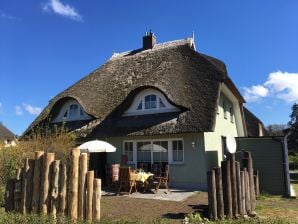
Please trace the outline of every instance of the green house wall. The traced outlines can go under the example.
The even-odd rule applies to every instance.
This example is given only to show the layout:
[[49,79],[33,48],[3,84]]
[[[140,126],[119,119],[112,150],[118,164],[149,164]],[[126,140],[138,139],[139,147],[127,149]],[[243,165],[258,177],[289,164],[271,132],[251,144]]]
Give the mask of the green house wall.
[[284,166],[283,150],[283,146],[281,142],[282,138],[277,138],[265,137],[263,138],[237,138],[237,150],[243,150],[250,151],[252,154],[254,170],[259,170],[259,177],[260,191],[272,194],[281,195],[285,195],[286,193],[285,175]]
[[[217,156],[217,152],[206,152],[205,150],[204,133],[196,133],[194,134],[184,134],[166,135],[152,136],[130,137],[116,137],[103,139],[113,145],[117,148],[116,152],[112,153],[108,153],[107,163],[112,164],[121,162],[121,156],[123,152],[123,142],[131,140],[140,140],[175,139],[183,139],[184,147],[184,164],[170,164],[170,171],[169,176],[170,182],[170,186],[175,187],[191,188],[200,189],[207,189],[207,184],[206,173],[211,167],[216,166],[218,160]],[[193,147],[193,142],[195,143]]]

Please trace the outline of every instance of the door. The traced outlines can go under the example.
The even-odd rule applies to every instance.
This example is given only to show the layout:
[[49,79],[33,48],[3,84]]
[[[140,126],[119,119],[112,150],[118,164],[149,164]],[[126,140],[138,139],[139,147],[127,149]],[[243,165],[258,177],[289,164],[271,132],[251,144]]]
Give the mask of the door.
[[89,170],[94,170],[95,176],[95,178],[99,178],[101,179],[103,184],[105,184],[106,174],[106,169],[105,169],[107,161],[107,153],[105,152],[101,152],[99,153],[90,153],[89,168]]

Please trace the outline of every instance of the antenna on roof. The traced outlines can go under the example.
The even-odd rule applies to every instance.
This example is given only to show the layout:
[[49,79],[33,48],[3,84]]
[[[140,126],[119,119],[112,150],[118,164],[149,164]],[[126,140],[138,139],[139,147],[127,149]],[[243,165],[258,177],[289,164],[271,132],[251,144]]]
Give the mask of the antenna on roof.
[[193,30],[192,32],[192,36],[190,41],[191,43],[190,44],[194,51],[195,50],[196,52],[195,41],[195,35]]

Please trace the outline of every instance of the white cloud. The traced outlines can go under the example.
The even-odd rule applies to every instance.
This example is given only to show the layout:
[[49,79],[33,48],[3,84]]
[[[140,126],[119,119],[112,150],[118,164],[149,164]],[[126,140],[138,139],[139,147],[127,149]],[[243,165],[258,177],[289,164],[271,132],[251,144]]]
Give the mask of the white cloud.
[[3,113],[2,108],[2,102],[0,102],[0,114],[2,114]]
[[5,11],[0,10],[0,18],[11,20],[16,19],[16,18],[4,12]]
[[21,107],[19,106],[15,106],[15,111],[16,115],[20,116],[23,115],[23,111]]
[[24,114],[24,110],[25,111],[31,115],[36,115],[41,114],[39,113],[43,110],[39,107],[33,106],[29,104],[25,103],[24,102],[21,106],[17,105],[16,107],[15,105],[15,111],[16,115],[20,116]]
[[47,12],[53,12],[59,15],[64,16],[77,21],[82,21],[82,17],[75,8],[67,4],[63,4],[60,0],[50,0],[42,6],[42,9]]
[[244,87],[244,97],[247,102],[255,102],[260,100],[263,98],[268,97],[277,98],[281,100],[285,101],[289,103],[298,102],[298,73],[293,73],[278,71],[269,74],[266,82],[261,85],[257,85],[250,87]]
[[40,112],[43,110],[39,107],[36,107],[29,104],[23,103],[22,105],[25,111],[26,110],[29,114],[33,115],[37,115],[41,113]]
[[270,73],[269,76],[268,80],[265,82],[264,86],[269,87],[273,94],[276,94],[276,97],[290,103],[293,102],[298,101],[298,73],[291,73],[278,71],[276,72]]
[[261,85],[254,85],[256,86],[248,87],[244,87],[244,97],[247,102],[254,102],[258,101],[262,98],[267,96],[269,91],[267,91],[269,90]]

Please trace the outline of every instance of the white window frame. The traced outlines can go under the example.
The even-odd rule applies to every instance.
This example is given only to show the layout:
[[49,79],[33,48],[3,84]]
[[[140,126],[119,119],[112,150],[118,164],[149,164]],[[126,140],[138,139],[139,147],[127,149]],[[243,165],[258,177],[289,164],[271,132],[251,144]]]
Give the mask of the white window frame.
[[[155,89],[146,89],[137,94],[133,102],[129,108],[123,113],[123,116],[128,116],[137,115],[148,114],[161,113],[172,112],[181,111],[177,107],[171,104],[161,92]],[[156,108],[145,109],[145,97],[149,95],[156,95]],[[165,106],[166,107],[160,107],[160,100],[162,101]],[[137,109],[139,105],[142,101],[142,109]]]
[[[67,121],[86,120],[92,119],[84,110],[80,104],[75,100],[71,99],[72,100],[69,100],[65,103],[63,105],[60,110],[60,111],[57,116],[53,119],[52,123],[62,122]],[[71,105],[77,105],[78,107],[77,116],[71,117],[70,116],[70,109]],[[64,115],[66,112],[67,110],[67,117],[64,117]],[[81,115],[81,110],[83,111],[83,115]]]
[[[128,142],[132,142],[133,144],[133,161],[128,161],[128,164],[134,165],[136,169],[137,165],[137,143],[140,142],[150,142],[151,148],[151,165],[153,162],[153,154],[152,145],[154,141],[167,141],[168,143],[168,164],[184,164],[185,158],[185,148],[184,139],[182,138],[173,138],[169,139],[149,139],[131,140],[124,140],[122,146],[122,155],[125,155],[125,143]],[[183,153],[183,160],[181,161],[173,161],[173,146],[172,142],[174,141],[182,141]]]

